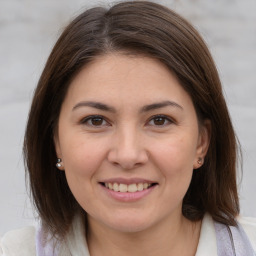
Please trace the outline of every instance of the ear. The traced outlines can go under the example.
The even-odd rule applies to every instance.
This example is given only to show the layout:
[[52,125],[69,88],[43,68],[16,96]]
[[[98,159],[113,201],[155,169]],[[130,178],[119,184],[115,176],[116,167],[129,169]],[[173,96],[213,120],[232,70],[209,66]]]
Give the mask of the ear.
[[196,156],[194,162],[193,168],[196,169],[197,169],[203,165],[204,159],[207,153],[209,147],[211,136],[211,121],[207,119],[208,120],[204,120],[202,124],[201,123],[199,129],[198,144],[197,142]]
[[53,137],[54,141],[55,149],[57,158],[56,161],[56,167],[60,170],[64,170],[64,164],[63,160],[60,146],[58,133],[56,131],[54,134],[54,139]]

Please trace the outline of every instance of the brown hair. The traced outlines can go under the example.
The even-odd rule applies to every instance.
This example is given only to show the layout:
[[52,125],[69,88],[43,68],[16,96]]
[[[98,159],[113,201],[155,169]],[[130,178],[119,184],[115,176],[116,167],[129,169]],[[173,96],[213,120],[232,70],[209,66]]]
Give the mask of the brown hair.
[[230,225],[235,225],[234,219],[239,212],[239,207],[236,178],[237,142],[222,91],[220,80],[214,63],[206,45],[198,33],[188,22],[171,10],[158,4],[145,1],[131,1],[115,5],[109,9],[99,7],[90,9],[82,13],[68,25],[58,40],[49,57],[38,84],[35,92],[28,120],[24,143],[24,157],[34,203],[42,221],[52,233],[63,237],[68,230],[75,214],[79,211],[84,212],[73,196],[68,186],[64,172],[59,171],[55,166],[56,160],[56,154],[53,139],[54,131],[57,124],[61,106],[71,81],[82,68],[96,57],[111,52],[123,52],[146,55],[159,60],[167,66],[178,79],[181,85],[192,98],[199,120],[209,119],[212,125],[210,146],[203,166],[198,170],[194,170],[192,181],[183,201],[183,215],[193,221],[201,219],[206,212],[210,213],[214,220]]

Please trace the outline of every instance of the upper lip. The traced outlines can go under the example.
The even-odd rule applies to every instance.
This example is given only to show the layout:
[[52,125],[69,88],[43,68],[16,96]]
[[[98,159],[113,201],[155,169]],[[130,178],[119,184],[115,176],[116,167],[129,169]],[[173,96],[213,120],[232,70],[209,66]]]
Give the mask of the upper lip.
[[156,181],[148,180],[149,179],[135,178],[124,178],[118,177],[120,178],[114,178],[106,179],[99,182],[102,183],[110,183],[125,184],[129,185],[130,184],[149,183],[150,184],[154,183],[158,183]]

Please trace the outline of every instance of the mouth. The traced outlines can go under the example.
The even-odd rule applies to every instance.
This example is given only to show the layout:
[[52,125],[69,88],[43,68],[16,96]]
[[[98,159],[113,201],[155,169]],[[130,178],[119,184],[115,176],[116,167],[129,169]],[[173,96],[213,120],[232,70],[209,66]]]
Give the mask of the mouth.
[[131,193],[140,192],[146,190],[147,190],[152,187],[157,185],[157,183],[151,183],[145,182],[126,184],[114,182],[100,182],[101,185],[108,189],[116,192],[125,193]]

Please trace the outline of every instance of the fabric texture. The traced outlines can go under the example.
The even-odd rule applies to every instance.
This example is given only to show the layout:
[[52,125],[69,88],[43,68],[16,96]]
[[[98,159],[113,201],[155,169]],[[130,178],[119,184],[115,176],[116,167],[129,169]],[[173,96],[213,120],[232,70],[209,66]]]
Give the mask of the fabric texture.
[[215,222],[215,226],[217,243],[217,255],[220,256],[225,256],[229,255],[230,256],[256,256],[256,255],[248,238],[246,234],[243,229],[239,223],[237,227],[231,227]]
[[2,239],[0,239],[0,256],[35,256],[36,247],[35,244],[35,239],[36,231],[34,227],[26,227],[21,229],[17,230],[10,231],[4,235]]
[[59,249],[57,246],[57,244],[55,241],[55,239],[53,239],[49,236],[45,237],[45,234],[42,227],[39,227],[36,233],[36,255],[45,256],[56,256],[60,253],[58,253]]
[[[71,229],[64,242],[55,246],[56,242],[54,239],[49,239],[49,237],[44,237],[44,231],[40,228],[36,229],[31,227],[9,232],[0,240],[0,256],[55,256],[59,255],[64,256],[90,256],[85,237],[85,231],[83,227],[81,219],[78,216],[74,221]],[[232,236],[235,244],[236,254],[233,254],[232,243],[230,251],[230,239],[229,234],[227,240],[227,234],[222,234],[226,232],[221,224],[215,223],[212,219],[210,215],[206,214],[203,219],[197,251],[195,256],[248,256],[255,255],[256,247],[256,219],[250,218],[238,218],[239,226],[240,231],[235,230],[231,227]],[[245,242],[239,243],[245,238]],[[246,251],[249,248],[251,254]],[[223,251],[223,248],[229,251]]]

